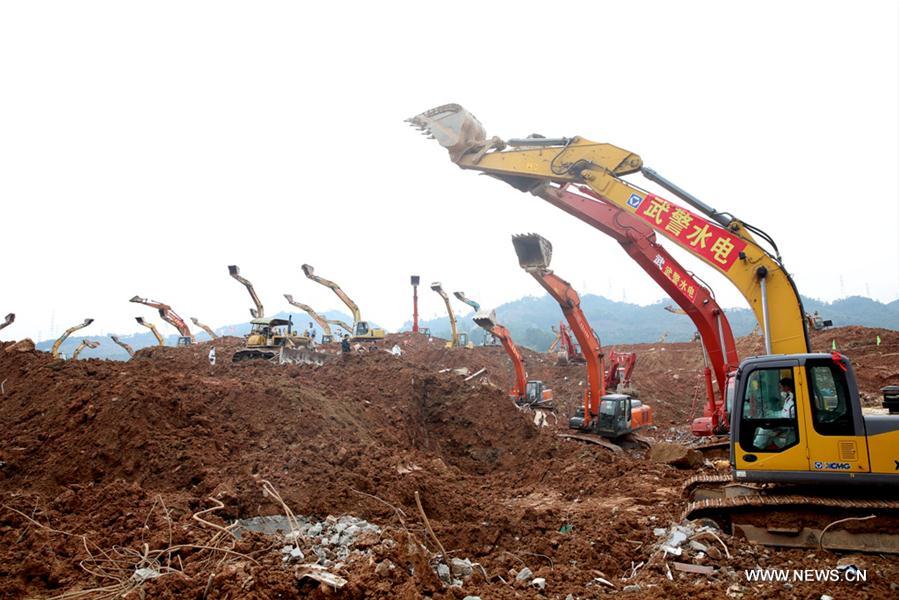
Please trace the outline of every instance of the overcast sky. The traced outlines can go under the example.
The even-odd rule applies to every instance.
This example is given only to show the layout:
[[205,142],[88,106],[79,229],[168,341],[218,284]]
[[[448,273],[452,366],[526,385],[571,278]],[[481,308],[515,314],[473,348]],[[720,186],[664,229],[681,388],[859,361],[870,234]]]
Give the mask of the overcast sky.
[[[225,268],[235,263],[254,284],[269,314],[287,308],[284,292],[321,310],[343,307],[331,292],[304,278],[299,267],[305,261],[342,286],[361,308],[363,317],[395,329],[411,316],[410,273],[460,291],[488,306],[543,291],[518,267],[510,235],[536,231],[554,243],[554,270],[581,291],[646,304],[665,296],[613,241],[543,201],[451,164],[445,150],[404,124],[403,119],[439,104],[456,101],[475,113],[492,136],[581,136],[636,151],[647,164],[708,203],[764,229],[775,238],[802,294],[829,300],[856,293],[892,302],[899,294],[899,4],[891,1],[781,2],[442,2],[438,3],[24,2],[0,4],[0,314],[18,314],[3,338],[50,337],[88,316],[97,320],[84,334],[137,331],[133,316],[155,317],[149,309],[127,302],[135,293],[165,301],[185,318],[195,316],[215,327],[248,319],[249,296]],[[711,284],[724,307],[745,305],[735,288],[710,268],[666,243],[669,250]],[[423,317],[443,314],[442,301],[424,285],[420,295]]]

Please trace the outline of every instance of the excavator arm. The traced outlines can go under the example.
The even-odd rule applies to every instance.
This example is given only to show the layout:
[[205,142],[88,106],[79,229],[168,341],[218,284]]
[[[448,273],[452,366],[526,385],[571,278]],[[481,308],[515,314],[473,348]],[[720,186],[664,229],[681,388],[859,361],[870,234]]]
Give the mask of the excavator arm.
[[10,313],[5,316],[4,320],[0,325],[0,330],[1,330],[6,327],[13,323],[15,320],[15,315],[14,313]]
[[480,304],[466,297],[464,292],[459,291],[452,293],[457,299],[471,307],[474,311],[476,313],[480,312]]
[[344,329],[348,334],[352,335],[353,331],[352,327],[347,323],[341,320],[335,319],[327,319],[327,322],[331,325],[336,325]]
[[229,265],[228,268],[230,276],[245,286],[250,295],[255,307],[254,309],[250,309],[251,316],[254,318],[264,318],[264,308],[250,281],[240,275],[239,267],[235,265]]
[[620,352],[612,350],[609,354],[609,369],[606,378],[606,389],[615,389],[622,384],[626,388],[630,386],[631,380],[637,357],[635,353],[631,352]]
[[507,328],[501,325],[496,322],[496,316],[494,310],[487,313],[477,313],[474,317],[474,322],[498,339],[512,362],[515,374],[515,387],[513,392],[517,400],[523,398],[526,392],[527,380],[527,375],[524,364],[523,358],[519,350],[512,340],[511,336]]
[[[645,223],[719,271],[735,285],[747,301],[763,329],[767,352],[781,354],[805,353],[809,351],[808,335],[798,292],[790,276],[783,266],[773,241],[764,232],[728,215],[713,209],[645,167],[637,154],[610,144],[592,142],[581,137],[551,139],[539,137],[503,141],[495,137],[488,140],[483,127],[474,116],[459,105],[444,105],[409,119],[412,125],[426,131],[450,152],[451,160],[462,168],[488,173],[522,191],[531,191],[547,183],[586,185],[597,197]],[[698,214],[644,190],[621,178],[638,172],[682,198],[706,216]],[[771,252],[760,245],[752,233],[764,238],[772,247]]]
[[[728,374],[738,366],[739,360],[731,327],[722,308],[718,304],[709,288],[681,265],[656,239],[654,231],[647,223],[613,205],[604,203],[590,188],[566,185],[559,187],[549,184],[536,187],[533,193],[555,206],[578,218],[616,240],[627,253],[681,308],[668,311],[688,315],[699,332],[704,346],[704,359],[711,365],[719,391],[719,403],[724,401]],[[716,401],[712,394],[708,398],[713,414]]]
[[115,335],[110,335],[111,340],[124,349],[128,353],[129,357],[134,357],[134,351],[132,347],[128,344],[122,341]]
[[194,317],[189,317],[195,326],[199,327],[203,330],[209,335],[212,340],[216,339],[218,336],[214,331],[214,330],[207,325],[200,323],[198,319]]
[[353,318],[354,324],[361,320],[361,316],[360,311],[356,303],[334,282],[316,275],[312,266],[304,263],[301,267],[306,277],[326,287],[330,288],[349,309]]
[[315,311],[308,305],[295,301],[292,295],[288,294],[284,294],[284,298],[292,305],[307,313],[319,326],[323,331],[323,338],[331,338],[332,334],[329,322],[321,315]]
[[188,326],[184,321],[169,305],[153,300],[142,298],[136,295],[130,301],[136,303],[140,303],[153,308],[157,309],[160,316],[164,321],[176,328],[180,336],[188,338],[192,340],[193,338]]
[[94,349],[100,346],[99,342],[86,339],[83,339],[76,348],[73,352],[72,356],[72,360],[76,360],[85,347],[89,348]]
[[91,318],[86,318],[83,322],[68,329],[55,341],[51,349],[51,354],[53,358],[58,358],[59,349],[63,342],[74,332],[90,325],[94,320]]
[[430,287],[441,296],[444,301],[448,314],[451,330],[451,339],[452,347],[456,347],[458,343],[457,323],[451,306],[449,297],[442,287],[440,282],[433,282]]
[[558,302],[573,334],[579,343],[586,362],[588,384],[584,397],[584,413],[586,422],[598,415],[600,401],[605,392],[605,385],[602,348],[580,307],[579,296],[569,283],[553,273],[548,267],[551,261],[552,245],[548,240],[536,234],[513,235],[512,241],[521,267],[535,278],[540,285]]
[[141,325],[150,329],[157,341],[159,346],[164,346],[164,339],[158,331],[155,325],[151,322],[144,320],[143,317],[135,317],[137,323]]

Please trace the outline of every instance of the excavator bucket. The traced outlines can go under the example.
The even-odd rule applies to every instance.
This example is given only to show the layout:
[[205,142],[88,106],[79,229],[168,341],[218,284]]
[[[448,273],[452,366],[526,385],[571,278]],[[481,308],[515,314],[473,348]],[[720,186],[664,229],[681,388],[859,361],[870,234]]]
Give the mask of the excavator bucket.
[[5,316],[4,322],[0,323],[0,329],[1,329],[13,323],[15,319],[15,315],[14,313],[10,313]]
[[497,322],[495,310],[488,311],[482,311],[477,313],[473,318],[475,324],[489,331],[491,331],[496,326]]
[[302,264],[301,268],[307,278],[312,278],[314,275],[314,269],[311,265],[307,264]]
[[486,133],[482,124],[469,112],[458,104],[446,104],[424,112],[405,121],[420,130],[431,139],[435,139],[450,152],[451,159],[455,162],[470,150],[484,146],[486,139]]
[[521,267],[526,270],[547,269],[551,263],[552,253],[552,244],[547,240],[538,234],[529,234],[513,235],[512,241]]
[[439,294],[443,294],[442,286],[440,282],[433,282],[430,286],[431,289]]
[[239,275],[239,270],[238,266],[234,265],[229,265],[228,267],[229,275],[233,277],[238,277]]

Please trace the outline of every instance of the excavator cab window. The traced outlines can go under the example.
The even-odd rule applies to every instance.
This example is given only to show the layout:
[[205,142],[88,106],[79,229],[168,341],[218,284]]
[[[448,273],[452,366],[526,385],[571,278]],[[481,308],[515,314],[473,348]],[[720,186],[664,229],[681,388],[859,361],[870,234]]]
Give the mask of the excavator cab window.
[[750,373],[744,392],[740,429],[740,445],[747,451],[776,453],[796,445],[799,440],[795,401],[782,395],[780,380],[793,377],[791,369],[785,368],[756,369]]
[[813,424],[815,431],[822,435],[840,436],[845,435],[854,435],[854,428],[851,411],[849,407],[849,396],[845,378],[839,368],[831,361],[809,361],[806,365],[812,403]]
[[366,322],[359,321],[356,325],[356,331],[355,336],[363,336],[369,333],[369,328]]

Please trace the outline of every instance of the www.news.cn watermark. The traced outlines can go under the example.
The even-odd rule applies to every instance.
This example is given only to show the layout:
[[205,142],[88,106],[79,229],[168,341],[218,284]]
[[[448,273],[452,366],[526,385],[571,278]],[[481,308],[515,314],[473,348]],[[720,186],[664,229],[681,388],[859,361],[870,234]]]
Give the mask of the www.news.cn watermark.
[[867,570],[849,567],[830,569],[748,569],[744,570],[746,581],[751,582],[787,582],[791,583],[804,582],[867,582]]

